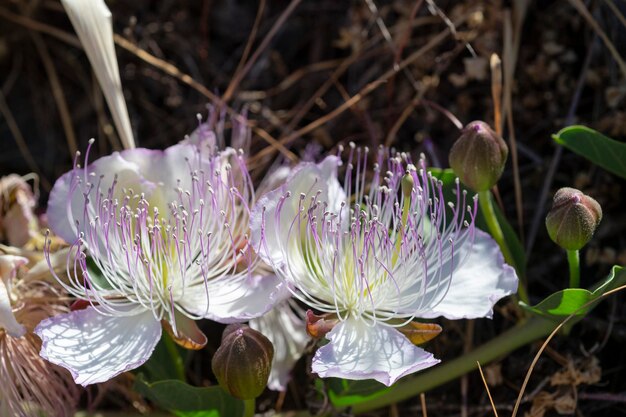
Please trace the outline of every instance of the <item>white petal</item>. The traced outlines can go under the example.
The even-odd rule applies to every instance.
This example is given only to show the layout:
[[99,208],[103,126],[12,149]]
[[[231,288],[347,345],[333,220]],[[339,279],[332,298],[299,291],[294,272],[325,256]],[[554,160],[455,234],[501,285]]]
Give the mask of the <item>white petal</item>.
[[[99,192],[106,194],[117,174],[117,184],[113,197],[121,201],[123,197],[123,188],[141,190],[148,198],[155,188],[155,184],[150,183],[143,178],[138,164],[130,162],[117,151],[112,154],[101,158],[89,164],[88,169],[78,169],[67,172],[56,181],[49,197],[47,212],[48,221],[53,232],[69,243],[73,243],[77,238],[76,222],[82,223],[87,221],[84,216],[85,200],[83,193],[86,192],[86,182],[100,184],[100,191],[94,185],[89,195],[92,211],[91,216],[95,216],[95,199]],[[143,150],[133,150],[139,153]]]
[[[419,315],[426,318],[431,318],[443,316],[449,319],[469,319],[483,317],[491,318],[493,314],[493,307],[498,300],[517,291],[518,279],[513,268],[504,262],[503,256],[496,242],[487,234],[477,229],[475,239],[469,255],[452,273],[452,277],[449,289],[443,300],[429,311]],[[464,257],[470,247],[469,243],[459,250],[457,257]]]
[[[287,243],[292,222],[299,212],[300,195],[305,193],[307,200],[321,190],[319,201],[327,202],[331,211],[338,212],[340,206],[346,199],[345,193],[337,179],[337,168],[340,163],[339,157],[329,156],[319,164],[301,163],[293,169],[290,176],[282,186],[262,196],[252,210],[250,222],[251,236],[251,242],[254,248],[265,262],[274,267],[279,267],[284,263],[283,248]],[[286,193],[290,193],[290,197],[285,200],[280,209],[279,218],[277,218],[277,213],[279,201]]]
[[227,277],[210,281],[186,288],[184,293],[177,300],[177,304],[191,314],[223,323],[237,323],[261,316],[270,310],[276,302],[279,295],[283,293],[279,287],[280,281],[275,275],[265,276],[256,275],[245,279],[237,279],[231,280]]
[[325,336],[331,342],[317,350],[313,359],[312,370],[321,377],[336,377],[355,380],[374,379],[388,386],[392,385],[396,380],[408,374],[433,366],[439,362],[433,355],[414,345],[395,328],[380,324],[369,326],[362,320],[351,318],[338,324]]
[[276,305],[267,315],[249,321],[249,326],[265,335],[272,343],[274,347],[274,355],[272,363],[272,367],[267,385],[270,390],[284,391],[290,378],[290,374],[294,365],[303,354],[310,339],[306,331],[306,324],[303,318],[304,314],[296,305],[292,306],[290,302],[286,300]]
[[[86,188],[85,182],[90,182],[101,186],[92,188],[89,195],[92,219],[96,214],[95,200],[98,193],[106,194],[116,178],[117,182],[113,197],[122,202],[125,190],[132,189],[138,193],[144,193],[151,205],[157,207],[162,214],[168,213],[168,204],[178,199],[177,186],[188,190],[191,186],[190,164],[186,162],[196,156],[194,145],[175,145],[163,151],[138,148],[115,153],[95,160],[87,168],[73,170],[60,177],[56,182],[50,194],[47,213],[51,229],[70,244],[77,239],[76,222],[85,223],[84,214],[85,201],[83,193]],[[207,163],[203,168],[209,168]]]
[[115,50],[111,18],[111,14],[103,0],[62,0],[62,4],[68,14],[88,57],[105,97],[123,145],[126,149],[134,148],[135,144],[127,109],[122,90]]
[[43,342],[40,354],[43,358],[70,371],[76,383],[84,386],[109,380],[119,374],[139,367],[150,357],[161,336],[161,323],[153,317],[152,311],[133,316],[118,317],[106,316],[99,313],[92,307],[57,316],[42,321],[35,330]]

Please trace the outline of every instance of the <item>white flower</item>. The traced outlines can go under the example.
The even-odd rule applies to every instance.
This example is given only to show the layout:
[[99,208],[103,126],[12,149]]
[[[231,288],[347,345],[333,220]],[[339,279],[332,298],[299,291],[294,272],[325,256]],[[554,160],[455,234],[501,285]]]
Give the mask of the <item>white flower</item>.
[[255,281],[251,274],[255,258],[247,243],[248,209],[253,193],[242,154],[231,149],[219,151],[202,140],[199,145],[187,143],[175,145],[163,151],[137,148],[102,157],[83,169],[78,166],[58,179],[51,193],[48,208],[48,218],[53,231],[72,245],[67,260],[68,281],[58,280],[69,293],[86,302],[87,308],[45,320],[36,329],[43,341],[41,356],[70,370],[77,383],[84,385],[105,381],[122,372],[138,367],[149,358],[161,335],[161,324],[182,346],[200,349],[207,341],[195,324],[194,319],[207,318],[227,323],[247,320],[265,313],[271,306],[271,295],[275,290],[275,283]]
[[331,342],[317,350],[311,369],[322,377],[339,377],[351,379],[375,379],[387,385],[393,384],[398,378],[439,363],[431,354],[414,345],[398,329],[417,317],[430,318],[441,316],[454,319],[491,316],[494,302],[516,290],[517,278],[513,269],[505,264],[497,245],[485,234],[473,228],[477,202],[466,209],[465,193],[457,189],[457,201],[451,205],[453,215],[447,214],[441,185],[421,167],[416,169],[406,154],[388,155],[388,151],[381,148],[371,178],[367,176],[367,150],[351,147],[342,187],[336,172],[342,161],[333,155],[318,164],[300,163],[283,186],[265,195],[255,206],[251,215],[251,241],[263,260],[274,268],[277,274],[295,289],[294,296],[317,311],[336,315],[340,322],[325,336]]

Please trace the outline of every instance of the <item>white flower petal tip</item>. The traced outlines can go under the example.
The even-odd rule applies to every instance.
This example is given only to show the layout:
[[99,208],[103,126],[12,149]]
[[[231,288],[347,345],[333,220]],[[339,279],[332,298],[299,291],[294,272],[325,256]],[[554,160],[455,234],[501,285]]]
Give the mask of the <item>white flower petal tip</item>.
[[34,331],[42,340],[41,357],[70,371],[76,383],[85,386],[106,381],[122,373],[139,367],[150,357],[161,336],[161,323],[154,318],[151,312],[132,316],[114,317],[102,315],[93,307],[81,310],[43,320]]
[[17,338],[22,337],[26,332],[26,328],[17,321],[13,313],[11,299],[11,280],[14,278],[19,267],[28,263],[28,259],[20,256],[8,255],[0,255],[0,328],[5,329],[10,336]]
[[395,328],[380,324],[371,326],[361,320],[349,319],[334,327],[326,336],[331,342],[317,350],[313,359],[312,370],[321,377],[335,377],[355,380],[372,379],[376,380],[387,386],[391,386],[399,378],[435,365],[440,362],[433,355],[414,345]]
[[306,331],[306,325],[303,318],[304,312],[297,305],[288,299],[284,299],[266,314],[249,322],[249,326],[265,335],[272,343],[274,347],[274,354],[272,362],[272,366],[267,385],[270,390],[279,391],[286,391],[288,382],[291,378],[291,372],[294,365],[304,353],[308,342],[311,340]]
[[504,262],[503,256],[496,242],[486,233],[477,229],[473,244],[461,249],[460,253],[461,257],[471,249],[466,259],[453,273],[449,288],[444,299],[427,313],[421,315],[422,317],[431,318],[442,316],[449,319],[456,319],[493,318],[493,306],[501,299],[516,292],[518,287],[518,278],[514,269]]
[[111,13],[103,0],[62,0],[63,5],[82,44],[104,94],[122,143],[126,149],[134,148],[135,144],[127,109],[122,90],[117,59],[115,51],[111,18]]

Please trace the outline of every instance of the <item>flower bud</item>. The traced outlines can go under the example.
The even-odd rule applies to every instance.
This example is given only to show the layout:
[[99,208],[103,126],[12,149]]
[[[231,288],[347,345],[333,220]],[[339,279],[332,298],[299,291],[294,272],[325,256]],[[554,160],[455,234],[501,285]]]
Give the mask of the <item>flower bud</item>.
[[576,189],[566,187],[558,190],[554,196],[553,200],[553,204],[546,218],[546,226],[551,239],[560,246],[567,250],[579,250],[591,239],[602,218],[602,211],[601,207],[597,201]]
[[461,135],[451,148],[449,156],[449,164],[463,183],[474,191],[479,192],[488,190],[496,184],[502,174],[508,154],[508,148],[504,140],[487,124],[481,121],[473,121],[464,128]]
[[262,393],[268,382],[274,351],[272,343],[263,335],[259,332],[241,324],[233,324],[226,327],[222,337],[222,342],[212,359],[212,369],[221,387],[234,397],[241,399],[252,399],[257,397]]

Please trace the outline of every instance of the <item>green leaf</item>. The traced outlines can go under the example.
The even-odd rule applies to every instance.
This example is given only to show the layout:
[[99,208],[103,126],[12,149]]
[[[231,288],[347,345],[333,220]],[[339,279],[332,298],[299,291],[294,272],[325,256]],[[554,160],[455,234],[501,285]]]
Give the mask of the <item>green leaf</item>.
[[244,410],[244,402],[229,395],[218,386],[208,387],[193,387],[179,380],[167,380],[148,383],[140,373],[135,380],[134,389],[161,407],[171,411],[179,416],[192,417],[232,417],[243,416]]
[[386,386],[374,380],[348,380],[336,378],[327,378],[325,380],[328,389],[329,399],[335,407],[346,407],[363,402],[384,394],[390,389]]
[[186,355],[188,351],[179,347],[165,331],[162,336],[153,353],[150,358],[139,370],[146,372],[148,380],[152,381],[156,381],[176,379],[184,381],[185,377],[183,355]]
[[603,281],[599,283],[594,291],[590,291],[585,289],[571,288],[559,291],[552,294],[535,306],[530,306],[522,302],[519,303],[523,308],[532,313],[540,316],[560,320],[573,314],[577,317],[581,318],[597,305],[594,301],[587,306],[583,307],[586,304],[598,298],[603,294],[622,285],[626,284],[626,272],[622,266],[614,266],[608,276]]
[[[507,245],[511,252],[517,267],[517,272],[519,276],[524,277],[526,273],[526,257],[524,249],[516,233],[496,203],[494,205],[494,210],[498,221],[500,225]],[[452,169],[429,168],[428,170],[432,175],[443,183],[443,194],[446,202],[456,202],[456,175]],[[489,232],[481,211],[479,210],[477,215],[476,224],[480,229]],[[472,190],[467,189],[467,193],[466,204],[471,204],[473,198],[475,194]],[[446,217],[451,218],[452,213],[450,210]]]
[[591,161],[595,164],[620,177],[626,178],[626,143],[617,141],[605,136],[594,130],[584,126],[575,125],[564,128],[552,137],[559,144]]
[[102,272],[96,263],[91,257],[86,257],[86,267],[90,282],[98,289],[107,290],[114,289],[109,282],[104,276]]
[[179,411],[173,410],[175,411],[171,411],[178,417],[220,417],[220,416],[219,412],[215,410],[203,411]]

